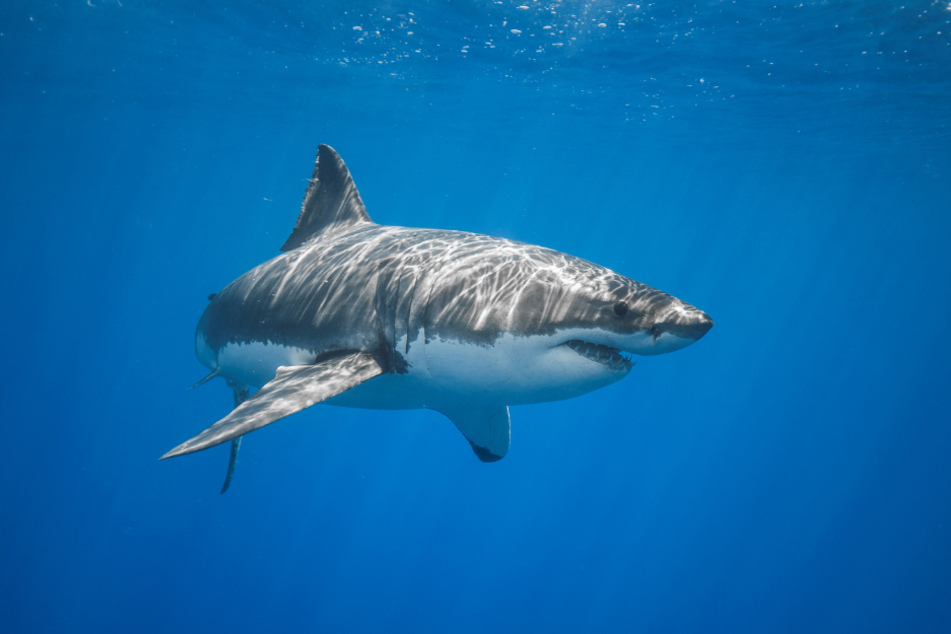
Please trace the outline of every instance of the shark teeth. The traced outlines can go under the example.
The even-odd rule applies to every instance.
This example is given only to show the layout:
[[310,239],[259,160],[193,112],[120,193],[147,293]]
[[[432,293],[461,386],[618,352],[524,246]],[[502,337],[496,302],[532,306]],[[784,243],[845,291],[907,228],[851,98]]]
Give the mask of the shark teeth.
[[630,369],[634,364],[631,360],[622,355],[619,349],[599,344],[592,343],[579,340],[569,340],[563,344],[579,354],[590,360],[600,363],[609,367],[613,370],[623,370]]

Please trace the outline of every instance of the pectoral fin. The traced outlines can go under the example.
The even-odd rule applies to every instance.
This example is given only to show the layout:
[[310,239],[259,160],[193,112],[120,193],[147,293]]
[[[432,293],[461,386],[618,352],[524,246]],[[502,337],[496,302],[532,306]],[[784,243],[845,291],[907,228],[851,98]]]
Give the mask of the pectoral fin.
[[484,462],[493,462],[499,460],[505,456],[509,448],[510,442],[510,418],[507,406],[477,406],[473,407],[461,406],[457,409],[440,409],[441,413],[449,417],[470,443],[478,458]]
[[385,372],[371,353],[356,352],[329,359],[313,365],[279,367],[274,378],[224,418],[194,437],[163,455],[162,459],[199,451],[242,435],[321,402]]

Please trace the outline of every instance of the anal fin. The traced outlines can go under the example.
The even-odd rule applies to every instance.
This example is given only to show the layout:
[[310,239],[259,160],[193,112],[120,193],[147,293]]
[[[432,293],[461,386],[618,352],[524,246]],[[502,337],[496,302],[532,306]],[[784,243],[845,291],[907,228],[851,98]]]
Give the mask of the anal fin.
[[202,432],[163,455],[162,459],[195,452],[217,445],[257,429],[330,398],[383,373],[384,369],[371,353],[353,352],[328,359],[314,365],[278,367],[275,377],[228,415]]
[[484,462],[496,462],[505,456],[510,446],[510,419],[508,407],[504,405],[499,406],[491,405],[489,406],[461,406],[457,408],[442,408],[438,410],[449,418],[468,440],[478,458]]

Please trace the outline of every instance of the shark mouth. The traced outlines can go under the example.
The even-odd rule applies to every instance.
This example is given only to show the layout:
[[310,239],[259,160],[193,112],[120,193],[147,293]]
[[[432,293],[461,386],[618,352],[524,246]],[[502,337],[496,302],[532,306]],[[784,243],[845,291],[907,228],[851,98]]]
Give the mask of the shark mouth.
[[634,364],[630,359],[622,355],[619,349],[599,344],[592,343],[579,340],[570,340],[560,344],[568,347],[582,356],[590,360],[604,365],[613,370],[628,370],[632,368]]

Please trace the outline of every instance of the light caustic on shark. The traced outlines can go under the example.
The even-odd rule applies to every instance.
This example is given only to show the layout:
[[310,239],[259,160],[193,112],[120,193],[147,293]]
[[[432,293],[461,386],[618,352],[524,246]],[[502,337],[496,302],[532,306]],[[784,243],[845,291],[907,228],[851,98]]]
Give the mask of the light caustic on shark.
[[211,372],[199,384],[220,376],[235,390],[235,408],[223,419],[161,457],[165,458],[192,453],[232,439],[231,461],[223,491],[228,489],[241,436],[318,403],[376,409],[431,409],[443,413],[460,429],[479,458],[490,463],[506,455],[510,442],[509,406],[567,399],[609,385],[626,376],[633,366],[631,355],[654,355],[678,350],[700,339],[714,324],[704,312],[670,295],[582,259],[542,247],[472,233],[375,225],[371,220],[345,164],[333,149],[322,144],[295,228],[281,249],[284,253],[242,275],[212,297],[196,330],[196,355]]

